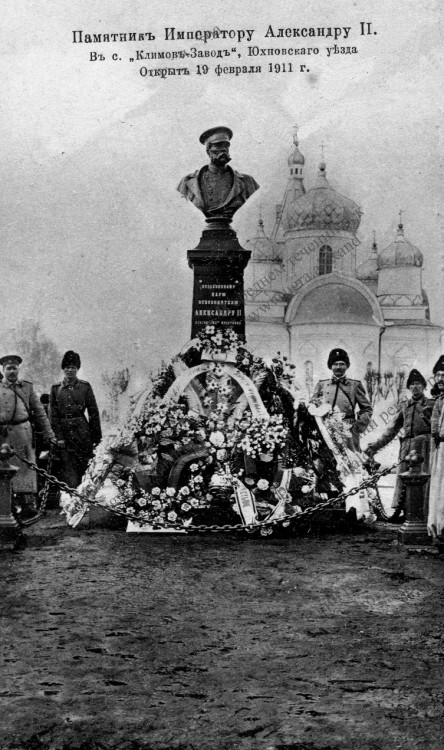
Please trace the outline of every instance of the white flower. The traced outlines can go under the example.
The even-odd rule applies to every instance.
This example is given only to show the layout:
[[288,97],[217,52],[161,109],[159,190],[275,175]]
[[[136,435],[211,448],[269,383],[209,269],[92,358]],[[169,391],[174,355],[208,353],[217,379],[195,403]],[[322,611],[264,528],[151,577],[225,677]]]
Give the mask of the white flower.
[[197,475],[194,479],[194,481],[196,484],[204,482],[203,481],[203,477],[201,475]]
[[171,487],[167,487],[169,488],[166,488],[166,495],[169,497],[174,497],[176,493],[175,489]]
[[199,466],[195,463],[194,463],[189,466],[191,472],[194,473],[197,471],[198,471]]
[[181,510],[183,510],[185,512],[189,511],[191,509],[191,505],[188,503],[186,502],[181,505]]
[[302,485],[301,491],[305,494],[309,493],[312,489],[309,485],[304,485],[303,487]]
[[160,488],[156,487],[155,487],[151,490],[151,494],[157,496],[158,494],[159,496],[161,492]]
[[266,536],[271,535],[273,532],[273,528],[270,526],[262,526],[260,532],[261,535]]
[[168,520],[173,522],[177,519],[177,515],[174,511],[170,511],[167,516]]
[[216,458],[221,461],[225,460],[226,456],[226,450],[224,449],[218,449],[216,452]]
[[145,497],[141,497],[137,499],[137,504],[141,507],[145,507],[147,504],[147,500]]
[[190,498],[190,506],[194,508],[200,507],[199,506],[199,500],[196,498]]
[[179,490],[179,494],[186,495],[190,494],[190,491],[188,487],[186,485]]
[[269,486],[269,484],[268,480],[264,479],[260,479],[257,483],[257,486],[259,490],[267,490]]
[[215,431],[210,434],[209,439],[211,443],[215,446],[219,448],[223,446],[225,442],[225,438],[224,434],[220,431]]
[[155,500],[152,502],[152,506],[154,510],[160,510],[162,506],[160,501],[159,500]]

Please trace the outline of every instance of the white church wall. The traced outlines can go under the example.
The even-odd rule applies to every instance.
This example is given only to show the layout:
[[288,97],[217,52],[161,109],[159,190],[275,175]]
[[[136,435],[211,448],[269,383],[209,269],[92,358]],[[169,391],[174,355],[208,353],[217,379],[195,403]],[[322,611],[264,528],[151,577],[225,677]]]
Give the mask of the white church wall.
[[410,297],[415,296],[422,297],[421,282],[421,269],[416,266],[411,266],[407,267],[385,268],[379,269],[378,286],[378,295],[408,294]]

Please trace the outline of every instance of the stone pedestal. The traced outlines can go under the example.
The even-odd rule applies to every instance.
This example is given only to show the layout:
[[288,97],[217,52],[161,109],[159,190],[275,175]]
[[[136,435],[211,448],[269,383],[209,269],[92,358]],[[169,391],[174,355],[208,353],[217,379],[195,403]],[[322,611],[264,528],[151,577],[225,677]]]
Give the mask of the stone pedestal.
[[231,328],[239,335],[245,335],[245,317],[243,273],[252,252],[242,248],[238,241],[236,232],[225,223],[219,221],[203,231],[199,245],[187,253],[189,266],[194,270],[191,339],[208,324],[214,324],[221,328]]
[[3,444],[0,449],[0,550],[7,550],[14,549],[22,536],[19,525],[12,513],[12,480],[19,469],[11,465],[9,462],[12,452],[7,444]]
[[427,526],[423,511],[424,503],[424,495],[426,484],[430,478],[429,474],[421,472],[421,464],[424,459],[413,451],[407,459],[410,467],[408,472],[404,472],[399,475],[402,481],[406,486],[406,521],[398,531],[398,542],[406,546],[416,547],[431,546],[431,540],[427,532]]

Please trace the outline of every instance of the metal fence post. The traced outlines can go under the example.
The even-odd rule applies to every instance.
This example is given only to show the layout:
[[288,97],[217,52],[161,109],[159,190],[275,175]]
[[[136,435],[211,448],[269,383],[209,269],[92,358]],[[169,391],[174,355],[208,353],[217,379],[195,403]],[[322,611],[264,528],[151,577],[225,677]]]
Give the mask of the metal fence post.
[[0,450],[0,550],[7,550],[14,549],[21,538],[22,534],[19,524],[12,514],[12,481],[18,469],[17,467],[10,465],[9,460],[13,454],[13,452],[7,443],[1,445]]
[[406,488],[406,520],[398,531],[398,542],[403,545],[415,547],[430,546],[431,540],[427,532],[427,524],[424,515],[424,495],[427,482],[430,478],[430,474],[422,472],[421,468],[424,458],[416,453],[416,451],[411,451],[406,458],[409,468],[408,472],[404,472],[399,475]]

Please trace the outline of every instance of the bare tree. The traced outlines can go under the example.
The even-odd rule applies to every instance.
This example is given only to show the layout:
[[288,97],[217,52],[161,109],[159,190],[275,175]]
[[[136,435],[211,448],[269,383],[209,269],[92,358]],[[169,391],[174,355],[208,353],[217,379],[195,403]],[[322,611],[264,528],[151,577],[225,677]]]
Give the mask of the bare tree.
[[380,390],[380,385],[381,377],[379,372],[372,367],[368,367],[365,373],[364,378],[365,385],[368,397],[372,406],[374,406],[377,400]]
[[115,423],[118,421],[119,411],[119,396],[127,390],[130,379],[130,374],[128,368],[114,371],[111,373],[106,372],[102,374],[102,382],[104,386],[109,404],[109,415],[111,423]]
[[55,343],[44,333],[39,322],[32,319],[25,319],[18,327],[10,330],[4,338],[5,353],[15,353],[21,356],[24,361],[22,366],[24,377],[31,380],[37,393],[48,392],[51,385],[59,379],[61,363],[61,355]]

